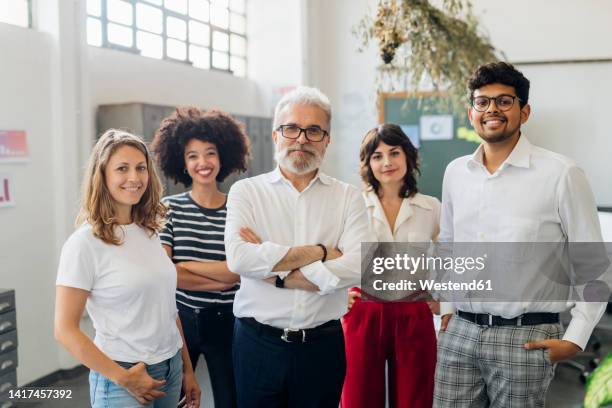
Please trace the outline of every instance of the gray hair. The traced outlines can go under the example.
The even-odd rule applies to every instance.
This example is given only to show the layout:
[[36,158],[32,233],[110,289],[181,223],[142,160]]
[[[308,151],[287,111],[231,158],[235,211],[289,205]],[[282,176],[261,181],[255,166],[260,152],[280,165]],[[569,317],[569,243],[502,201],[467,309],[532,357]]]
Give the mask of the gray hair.
[[281,125],[280,120],[280,116],[287,107],[295,105],[303,105],[316,106],[323,110],[327,117],[328,121],[328,131],[330,130],[331,124],[331,104],[327,96],[325,95],[318,89],[311,87],[300,86],[284,95],[275,107],[273,125],[273,130],[275,130]]

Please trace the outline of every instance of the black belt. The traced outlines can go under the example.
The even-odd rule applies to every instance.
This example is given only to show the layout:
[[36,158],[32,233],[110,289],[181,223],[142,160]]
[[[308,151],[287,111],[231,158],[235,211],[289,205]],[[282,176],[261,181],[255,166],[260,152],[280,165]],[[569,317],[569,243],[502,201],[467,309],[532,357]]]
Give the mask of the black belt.
[[260,333],[273,337],[279,338],[288,343],[298,342],[304,343],[311,340],[338,332],[342,327],[339,320],[332,320],[325,323],[314,328],[306,329],[282,329],[260,323],[253,318],[247,317],[243,318],[238,318],[239,321],[248,325],[256,329]]
[[514,318],[509,318],[509,319],[498,316],[487,314],[479,314],[461,311],[457,311],[457,313],[460,317],[473,323],[486,326],[528,326],[542,324],[551,324],[560,322],[559,313],[527,313]]

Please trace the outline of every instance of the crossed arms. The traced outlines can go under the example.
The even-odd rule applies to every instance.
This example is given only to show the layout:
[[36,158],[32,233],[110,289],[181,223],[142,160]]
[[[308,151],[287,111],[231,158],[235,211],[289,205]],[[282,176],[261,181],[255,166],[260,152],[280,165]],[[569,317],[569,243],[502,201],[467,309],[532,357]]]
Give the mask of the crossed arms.
[[[307,245],[309,246],[292,247],[282,259],[272,268],[272,272],[279,272],[291,270],[284,279],[284,287],[290,289],[299,289],[314,292],[320,292],[320,287],[307,279],[299,268],[308,265],[317,261],[322,261],[325,256],[327,260],[332,260],[340,257],[343,253],[336,248],[330,247],[326,247],[325,251],[319,245]],[[254,244],[262,244],[261,239],[253,231],[246,227],[240,229],[240,237],[246,242]],[[265,279],[269,284],[275,284],[276,277],[270,277]]]
[[[238,182],[232,188],[228,196],[225,238],[227,260],[229,269],[245,278],[254,279],[276,279],[276,275],[285,276],[285,287],[292,287],[294,282],[298,285],[312,283],[310,290],[315,290],[322,295],[330,293],[341,288],[357,285],[360,279],[360,260],[361,242],[368,241],[369,233],[367,214],[363,200],[357,190],[347,189],[341,218],[326,220],[316,218],[316,222],[333,222],[342,223],[338,237],[328,237],[327,242],[332,241],[337,242],[334,247],[327,245],[327,258],[325,263],[321,262],[324,251],[313,241],[312,245],[294,246],[283,245],[258,237],[266,231],[256,231],[256,210],[253,205],[254,200],[249,198],[244,183]],[[258,208],[260,222],[265,221],[271,230],[275,227],[274,223],[282,222]],[[311,228],[319,228],[316,224]]]
[[[197,291],[221,291],[230,289],[240,281],[239,275],[233,273],[229,270],[225,261],[211,262],[186,261],[175,264],[177,275],[177,287],[181,289]],[[162,245],[168,256],[172,259],[172,247],[165,244]]]

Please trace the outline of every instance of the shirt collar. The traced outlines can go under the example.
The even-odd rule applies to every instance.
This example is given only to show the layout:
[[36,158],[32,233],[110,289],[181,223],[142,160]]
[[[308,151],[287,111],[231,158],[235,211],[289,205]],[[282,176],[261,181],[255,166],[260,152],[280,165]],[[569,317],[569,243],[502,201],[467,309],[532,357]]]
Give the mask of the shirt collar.
[[[505,167],[511,165],[517,167],[530,168],[530,157],[532,148],[531,144],[525,136],[521,134],[517,143],[510,154],[501,166]],[[471,157],[467,162],[468,169],[476,165],[483,166],[484,143],[479,145],[479,146]]]
[[372,188],[368,189],[364,195],[366,207],[368,208],[372,208],[372,217],[379,220],[384,223],[388,223],[385,215],[382,206],[378,197]]
[[414,205],[422,208],[428,210],[433,210],[432,206],[430,204],[426,199],[424,195],[417,193],[411,197],[407,198],[408,202],[412,205]]
[[[410,197],[405,199],[410,205],[414,205],[422,208],[428,210],[434,210],[430,204],[425,197],[425,196],[419,193],[417,193]],[[365,193],[365,197],[366,207],[373,207],[382,208],[380,201],[374,190],[370,188]]]
[[433,210],[432,206],[428,202],[423,195],[418,193],[409,198],[405,198],[401,206],[395,222],[395,226],[390,226],[387,219],[379,199],[372,188],[366,191],[364,195],[366,207],[373,207],[372,212],[372,217],[388,225],[393,229],[393,233],[394,235],[400,225],[412,216],[414,211],[413,211],[412,206],[416,206],[428,210]]
[[[271,183],[275,183],[284,180],[288,181],[283,175],[278,165],[274,170],[266,174],[266,179]],[[310,184],[311,186],[314,181],[318,180],[325,185],[331,185],[331,177],[325,174],[319,169],[315,177]]]
[[530,168],[530,157],[532,146],[528,140],[525,136],[521,135],[517,143],[511,153],[506,160],[506,163],[517,167]]

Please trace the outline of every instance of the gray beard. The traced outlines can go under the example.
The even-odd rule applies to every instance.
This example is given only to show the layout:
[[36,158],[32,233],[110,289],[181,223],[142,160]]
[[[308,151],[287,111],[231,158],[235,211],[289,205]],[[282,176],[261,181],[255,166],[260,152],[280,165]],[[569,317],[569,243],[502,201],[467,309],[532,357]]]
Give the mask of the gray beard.
[[278,148],[275,148],[275,161],[281,166],[292,173],[300,175],[306,174],[319,168],[322,162],[323,156],[317,152],[310,156],[306,156],[305,160],[291,159],[288,153],[288,149],[278,151]]

